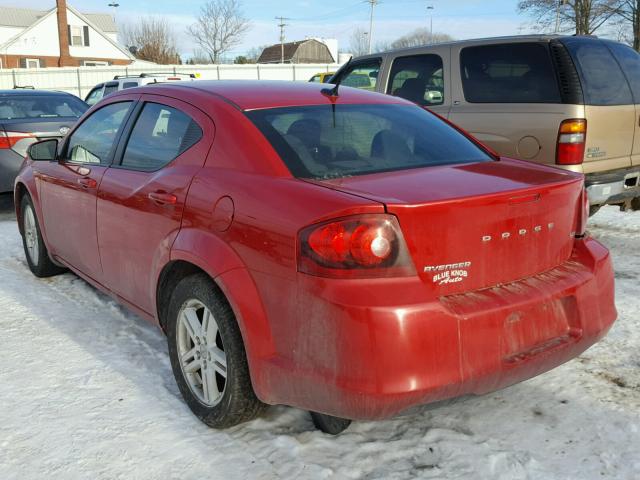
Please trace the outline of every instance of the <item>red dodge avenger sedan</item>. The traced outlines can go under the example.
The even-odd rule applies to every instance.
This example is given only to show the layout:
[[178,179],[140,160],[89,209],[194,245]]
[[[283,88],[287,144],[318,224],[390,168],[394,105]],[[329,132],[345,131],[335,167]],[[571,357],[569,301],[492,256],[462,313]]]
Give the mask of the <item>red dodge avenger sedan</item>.
[[538,375],[580,354],[605,334],[616,318],[613,272],[608,250],[585,232],[588,207],[581,174],[497,156],[468,135],[429,112],[402,99],[354,89],[279,82],[200,82],[132,88],[109,96],[85,114],[64,141],[48,140],[34,144],[15,185],[16,206],[28,264],[35,276],[46,277],[69,269],[163,329],[167,336],[173,372],[188,406],[206,424],[221,429],[254,418],[266,404],[285,404],[309,410],[318,429],[337,434],[353,419],[384,419],[412,406],[463,395],[486,393]]

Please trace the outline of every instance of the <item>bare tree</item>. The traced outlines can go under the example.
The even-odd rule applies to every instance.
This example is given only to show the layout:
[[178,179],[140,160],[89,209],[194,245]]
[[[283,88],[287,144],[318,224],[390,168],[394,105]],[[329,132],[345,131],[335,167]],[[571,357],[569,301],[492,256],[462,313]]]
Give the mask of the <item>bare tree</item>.
[[350,53],[355,57],[368,54],[368,33],[364,29],[360,28],[356,28],[352,33],[350,37]]
[[625,32],[631,29],[632,35],[632,41],[630,42],[636,51],[640,51],[640,0],[622,0],[617,6],[614,13],[619,20],[620,33],[619,31],[619,41],[626,38]]
[[391,48],[395,49],[400,48],[405,48],[443,42],[452,41],[453,37],[445,33],[434,32],[433,34],[426,28],[419,28],[399,38],[391,43]]
[[518,4],[518,10],[529,15],[534,18],[537,25],[545,30],[555,30],[556,19],[559,21],[560,30],[565,32],[572,31],[580,35],[589,35],[594,33],[606,23],[616,13],[620,0],[521,0]]
[[139,19],[136,23],[125,24],[122,29],[122,33],[124,41],[127,46],[137,58],[148,61],[160,64],[172,64],[179,63],[180,59],[177,50],[175,36],[168,22],[165,18],[153,17],[144,17]]
[[212,0],[202,6],[195,23],[188,28],[188,32],[209,56],[212,63],[219,63],[221,56],[239,44],[250,27],[249,20],[241,13],[241,4],[239,0]]

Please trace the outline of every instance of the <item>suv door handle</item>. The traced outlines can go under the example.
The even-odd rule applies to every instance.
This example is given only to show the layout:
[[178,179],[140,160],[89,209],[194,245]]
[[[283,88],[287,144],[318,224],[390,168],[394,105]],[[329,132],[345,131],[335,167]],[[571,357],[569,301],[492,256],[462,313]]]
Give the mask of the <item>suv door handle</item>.
[[89,189],[93,189],[97,188],[97,182],[95,179],[89,178],[81,178],[77,180],[77,182],[82,188]]
[[153,192],[148,194],[148,198],[157,204],[162,206],[167,205],[175,205],[177,202],[177,196],[172,194],[161,191],[156,191],[158,192]]

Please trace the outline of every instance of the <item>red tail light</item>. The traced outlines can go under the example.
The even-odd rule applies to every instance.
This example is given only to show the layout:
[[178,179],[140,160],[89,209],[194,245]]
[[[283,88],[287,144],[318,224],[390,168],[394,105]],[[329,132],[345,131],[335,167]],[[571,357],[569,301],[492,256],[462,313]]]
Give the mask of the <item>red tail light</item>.
[[561,165],[578,165],[583,163],[585,150],[587,124],[585,119],[564,120],[560,125],[558,136],[556,156],[556,164]]
[[20,141],[26,139],[35,138],[32,134],[28,133],[20,132],[4,132],[0,131],[0,149],[11,149]]
[[299,239],[298,271],[312,275],[339,278],[386,277],[415,275],[415,269],[409,255],[396,216],[372,214],[349,217],[311,226],[301,231]]

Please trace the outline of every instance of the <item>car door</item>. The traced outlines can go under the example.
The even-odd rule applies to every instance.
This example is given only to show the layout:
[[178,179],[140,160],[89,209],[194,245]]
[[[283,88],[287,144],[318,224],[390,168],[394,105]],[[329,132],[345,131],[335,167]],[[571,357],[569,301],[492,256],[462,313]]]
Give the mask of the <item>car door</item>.
[[123,298],[144,311],[152,314],[154,307],[154,273],[160,263],[166,261],[172,244],[179,230],[188,189],[195,174],[203,166],[213,139],[214,126],[209,117],[194,106],[178,100],[162,96],[144,95],[116,152],[116,160],[103,177],[98,194],[97,211],[98,244],[104,272],[105,285]]
[[404,56],[397,56],[391,60],[390,72],[386,87],[385,93],[404,98],[432,110],[442,116],[447,117],[449,112],[451,92],[449,69],[449,47],[444,46],[431,49],[426,53]]
[[86,118],[69,136],[65,144],[61,146],[58,162],[35,162],[34,168],[42,205],[44,227],[51,253],[84,274],[97,281],[101,280],[101,270],[96,233],[96,196],[100,182],[112,159],[117,139],[135,101],[131,98],[117,101],[103,106]]

